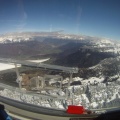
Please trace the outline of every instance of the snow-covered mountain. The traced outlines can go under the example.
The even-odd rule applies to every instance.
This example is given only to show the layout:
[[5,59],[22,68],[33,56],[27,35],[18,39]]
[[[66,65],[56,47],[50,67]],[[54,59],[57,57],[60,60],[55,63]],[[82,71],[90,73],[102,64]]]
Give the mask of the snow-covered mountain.
[[[9,56],[13,56],[17,57],[17,55],[21,56],[28,56],[32,55],[37,56],[44,54],[49,53],[51,54],[51,56],[49,55],[52,64],[56,64],[60,65],[67,66],[79,67],[82,71],[78,74],[82,74],[82,77],[86,76],[91,77],[100,77],[100,75],[107,76],[113,76],[117,74],[119,62],[120,50],[120,43],[111,40],[106,38],[102,38],[87,36],[83,35],[65,34],[58,31],[59,32],[29,32],[15,33],[11,33],[3,35],[0,36],[0,41],[1,45],[0,50],[0,56],[5,56],[3,55]],[[55,54],[55,51],[58,51],[57,55],[52,55],[53,51]],[[19,42],[15,44],[6,44],[9,43],[14,43]],[[18,44],[22,42],[24,43],[20,44]],[[85,68],[84,70],[82,69],[81,68]],[[80,76],[81,78],[81,75],[77,76],[79,77]],[[25,43],[22,41],[26,41]]]
[[74,40],[72,41],[78,40],[78,42],[81,41],[93,43],[96,45],[97,45],[101,47],[107,45],[114,45],[114,41],[113,43],[110,39],[106,38],[93,37],[91,36],[82,35],[68,34],[57,31],[55,32],[29,32],[13,33],[9,33],[1,35],[0,36],[0,43],[3,43],[8,41],[11,42],[17,42],[17,41],[19,42],[24,40],[25,41],[33,39],[37,37],[44,38],[54,38],[66,40]]
[[[26,33],[14,33],[3,35],[0,36],[0,41],[1,45],[0,50],[0,54],[2,57],[5,53],[8,56],[10,53],[10,57],[15,51],[16,53],[15,55],[23,56],[21,57],[27,56],[34,55],[34,57],[41,57],[41,55],[44,55],[48,57],[48,53],[49,50],[49,57],[51,61],[47,61],[50,63],[65,66],[77,67],[79,68],[79,72],[78,73],[73,75],[73,82],[71,82],[71,86],[69,88],[69,92],[68,94],[70,99],[74,99],[74,103],[77,105],[81,104],[87,108],[98,108],[113,107],[120,106],[120,92],[119,94],[120,88],[120,43],[106,38],[100,38],[82,35],[65,34],[58,32],[40,32],[42,33],[36,32],[32,33],[28,32]],[[62,73],[64,77],[64,79],[62,83],[63,87],[67,86],[69,80],[68,76]],[[65,95],[65,91],[64,89],[61,93],[50,91],[49,90],[49,94],[54,94],[56,95],[61,94]],[[55,86],[59,85],[59,82],[55,82],[55,80],[51,80],[50,84]],[[65,104],[69,105],[71,101],[68,100]],[[57,54],[54,53],[58,50]],[[12,44],[12,43],[16,43],[17,44]],[[45,51],[47,51],[47,52],[43,53]],[[2,90],[1,95],[3,92]],[[56,105],[58,104],[57,102]]]

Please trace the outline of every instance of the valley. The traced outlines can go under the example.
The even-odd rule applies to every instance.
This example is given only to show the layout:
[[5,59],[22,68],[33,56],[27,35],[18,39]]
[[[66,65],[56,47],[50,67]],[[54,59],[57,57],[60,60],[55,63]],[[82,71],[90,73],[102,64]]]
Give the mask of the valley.
[[[119,71],[120,61],[120,44],[115,41],[108,40],[104,40],[101,38],[97,38],[86,36],[65,35],[60,33],[41,33],[39,34],[33,33],[28,37],[29,33],[24,33],[24,37],[18,37],[13,38],[9,40],[9,37],[2,39],[0,45],[0,58],[10,58],[18,60],[35,60],[51,58],[43,63],[47,64],[58,65],[62,66],[71,67],[76,67],[79,69],[78,73],[73,73],[73,80],[70,84],[67,93],[65,88],[68,86],[69,74],[52,70],[53,71],[47,70],[41,70],[33,68],[25,67],[23,66],[19,68],[21,74],[25,74],[29,76],[34,77],[35,75],[40,76],[44,76],[45,74],[52,75],[61,75],[63,78],[62,87],[62,91],[61,96],[63,93],[68,95],[70,100],[66,101],[63,108],[68,105],[74,101],[76,105],[81,104],[87,108],[92,109],[97,109],[109,107],[117,107],[119,104],[120,96],[119,92],[120,86],[120,75]],[[18,87],[16,80],[17,78],[13,68],[11,71],[7,70],[0,73],[1,82],[7,84]],[[46,93],[58,95],[61,94],[57,91],[52,91],[48,90],[43,93]],[[60,85],[59,80],[58,82],[50,80],[52,82],[48,83],[56,87]],[[70,101],[72,97],[73,101]],[[25,35],[26,35],[27,34],[27,39]],[[19,42],[17,39],[19,38]]]

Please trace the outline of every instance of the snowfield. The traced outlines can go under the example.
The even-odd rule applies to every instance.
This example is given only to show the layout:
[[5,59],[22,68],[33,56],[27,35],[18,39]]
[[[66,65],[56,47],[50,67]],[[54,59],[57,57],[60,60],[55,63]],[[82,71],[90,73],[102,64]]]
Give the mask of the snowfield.
[[103,77],[99,78],[95,77],[91,77],[91,78],[84,80],[81,81],[81,83],[85,85],[88,84],[93,84],[97,82],[98,83],[99,83],[103,82],[105,78]]
[[28,61],[37,63],[44,62],[50,60],[50,58],[47,58],[47,59],[35,60],[26,60]]
[[[41,93],[52,95],[58,97],[56,98],[44,98],[44,99],[39,96],[39,92],[37,97],[35,94],[35,96],[31,94],[32,95],[25,93],[27,92],[19,92],[15,90],[6,89],[0,90],[0,95],[6,97],[17,100],[23,102],[38,105],[38,106],[51,107],[63,109],[66,109],[68,105],[69,105],[73,104],[78,106],[82,105],[83,106],[87,109],[99,109],[104,108],[119,107],[120,105],[120,82],[116,83],[111,83],[107,85],[103,83],[98,83],[100,84],[93,86],[95,85],[89,85],[83,86],[85,85],[74,86],[70,86],[68,89],[67,95],[66,92],[58,89],[46,91],[45,90],[42,92]],[[62,97],[63,95],[63,99]]]
[[[15,65],[12,64],[0,63],[0,71],[7,70],[7,69],[11,69],[15,68]],[[44,62],[49,60],[51,58],[46,58],[48,59],[35,60],[28,60],[26,61],[36,62],[34,63],[39,63]],[[21,67],[20,63],[19,65],[18,63],[17,67]]]
[[[10,64],[0,63],[0,71],[6,70],[9,69],[15,68],[15,65]],[[21,67],[21,65],[19,65],[16,67]]]

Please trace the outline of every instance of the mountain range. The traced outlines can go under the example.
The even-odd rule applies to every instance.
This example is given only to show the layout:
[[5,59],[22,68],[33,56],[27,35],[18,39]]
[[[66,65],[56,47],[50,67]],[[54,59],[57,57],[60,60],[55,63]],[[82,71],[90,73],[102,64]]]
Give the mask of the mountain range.
[[61,33],[61,31],[56,31],[58,32],[31,32],[13,33],[5,34],[0,36],[0,57],[5,57],[17,59],[35,59],[48,58],[49,56],[50,60],[46,63],[72,67],[77,67],[80,69],[78,74],[73,75],[78,77],[88,78],[93,76],[97,77],[104,76],[105,80],[108,79],[113,76],[119,74],[119,66],[120,62],[119,61],[120,47],[120,43],[116,41],[113,41],[109,39],[105,38],[101,38],[82,35],[78,35]]

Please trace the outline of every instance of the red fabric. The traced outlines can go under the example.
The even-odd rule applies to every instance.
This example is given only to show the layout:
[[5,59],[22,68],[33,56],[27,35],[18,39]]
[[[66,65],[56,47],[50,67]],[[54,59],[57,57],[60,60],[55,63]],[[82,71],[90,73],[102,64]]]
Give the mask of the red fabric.
[[67,113],[72,114],[83,114],[85,111],[84,107],[82,106],[69,105],[67,111]]

